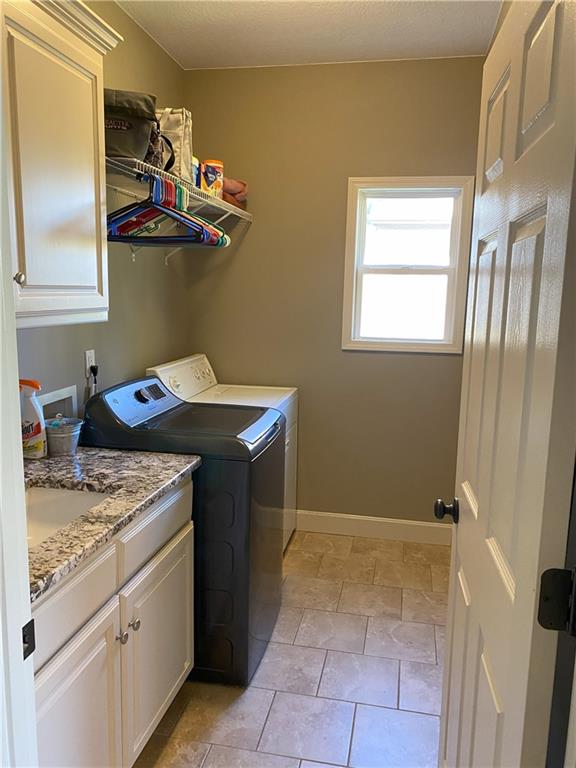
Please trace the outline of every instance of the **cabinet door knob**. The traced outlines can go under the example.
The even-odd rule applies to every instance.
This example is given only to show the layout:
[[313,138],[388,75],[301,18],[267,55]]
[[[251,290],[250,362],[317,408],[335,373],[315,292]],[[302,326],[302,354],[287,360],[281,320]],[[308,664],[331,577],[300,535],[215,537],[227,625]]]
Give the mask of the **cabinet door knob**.
[[116,636],[116,640],[119,640],[121,644],[126,645],[129,639],[129,633],[126,631],[120,633],[120,635]]
[[128,626],[132,628],[134,632],[135,631],[139,631],[141,624],[141,620],[139,618],[131,621],[130,621]]
[[25,282],[26,278],[25,274],[19,271],[13,276],[13,280],[19,285],[22,286]]

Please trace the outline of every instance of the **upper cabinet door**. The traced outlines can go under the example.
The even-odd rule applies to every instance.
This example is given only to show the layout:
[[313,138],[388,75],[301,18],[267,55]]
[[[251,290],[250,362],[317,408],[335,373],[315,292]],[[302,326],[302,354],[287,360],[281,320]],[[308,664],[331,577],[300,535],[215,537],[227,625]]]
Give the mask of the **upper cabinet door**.
[[29,2],[3,2],[3,28],[5,87],[4,110],[12,164],[13,208],[11,214],[15,302],[19,327],[102,321],[107,319],[108,301],[106,230],[102,55],[40,8]]

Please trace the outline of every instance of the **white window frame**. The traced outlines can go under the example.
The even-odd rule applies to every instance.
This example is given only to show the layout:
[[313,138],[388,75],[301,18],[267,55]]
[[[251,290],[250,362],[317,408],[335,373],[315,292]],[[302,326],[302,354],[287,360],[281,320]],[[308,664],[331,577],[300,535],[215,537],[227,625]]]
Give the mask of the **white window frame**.
[[[342,350],[445,353],[462,354],[466,303],[466,292],[471,236],[474,189],[474,176],[428,176],[424,177],[356,177],[348,179],[348,193],[342,335]],[[366,197],[391,196],[397,191],[414,190],[414,196],[424,196],[428,190],[442,189],[455,198],[450,252],[450,263],[448,267],[413,266],[365,266],[361,264],[364,241],[364,231],[365,215]],[[367,338],[358,336],[361,300],[361,282],[357,276],[368,273],[379,274],[448,274],[448,284],[445,333],[444,340]]]

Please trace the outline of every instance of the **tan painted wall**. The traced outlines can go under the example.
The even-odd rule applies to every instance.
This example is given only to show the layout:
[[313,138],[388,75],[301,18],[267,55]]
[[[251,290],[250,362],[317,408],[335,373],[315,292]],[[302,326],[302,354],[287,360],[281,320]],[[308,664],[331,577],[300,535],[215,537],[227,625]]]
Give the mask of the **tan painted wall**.
[[83,350],[95,347],[101,367],[100,381],[103,386],[141,373],[147,364],[202,350],[209,354],[222,381],[297,385],[301,390],[299,507],[303,508],[428,520],[432,498],[451,495],[453,488],[461,359],[453,356],[341,352],[340,341],[346,189],[348,175],[470,174],[474,172],[482,60],[468,59],[185,73],[112,2],[95,2],[90,5],[127,38],[105,61],[106,85],[156,93],[160,104],[189,104],[193,110],[196,153],[225,157],[228,173],[251,181],[250,206],[256,221],[241,245],[220,253],[180,252],[166,269],[161,251],[140,251],[134,264],[125,246],[112,246],[109,251],[111,313],[109,323],[22,331],[18,332],[20,375],[39,377],[47,390],[73,383],[83,386]]
[[[174,272],[164,266],[163,252],[150,249],[139,253],[133,264],[127,246],[111,245],[109,249],[110,319],[108,323],[21,330],[18,334],[19,367],[21,376],[39,378],[48,391],[76,382],[81,397],[85,382],[83,376],[83,350],[95,347],[100,367],[100,383],[105,386],[143,373],[146,366],[167,356],[179,356],[187,351],[184,317],[188,315],[186,306],[180,300]],[[104,59],[105,86],[156,93],[160,104],[179,104],[182,100],[184,73],[127,15],[112,2],[93,2],[89,6],[123,35],[126,40]]]
[[453,495],[461,369],[461,356],[343,352],[340,347],[347,177],[352,176],[475,174],[482,59],[476,58],[280,68],[187,72],[187,102],[193,112],[195,154],[224,158],[227,174],[250,181],[250,208],[256,220],[239,249],[228,255],[191,255],[189,266],[177,265],[191,305],[190,351],[207,351],[222,381],[298,385],[301,398],[298,504],[299,508],[424,520],[430,519],[433,499]]

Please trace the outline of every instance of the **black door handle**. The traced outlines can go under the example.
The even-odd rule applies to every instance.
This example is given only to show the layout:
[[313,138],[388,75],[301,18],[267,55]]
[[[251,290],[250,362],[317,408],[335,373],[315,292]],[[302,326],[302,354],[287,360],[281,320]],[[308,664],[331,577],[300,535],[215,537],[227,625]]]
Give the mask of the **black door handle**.
[[447,515],[451,516],[456,524],[459,522],[459,500],[455,497],[452,504],[445,504],[442,499],[437,499],[434,504],[434,514],[436,518],[442,520]]

